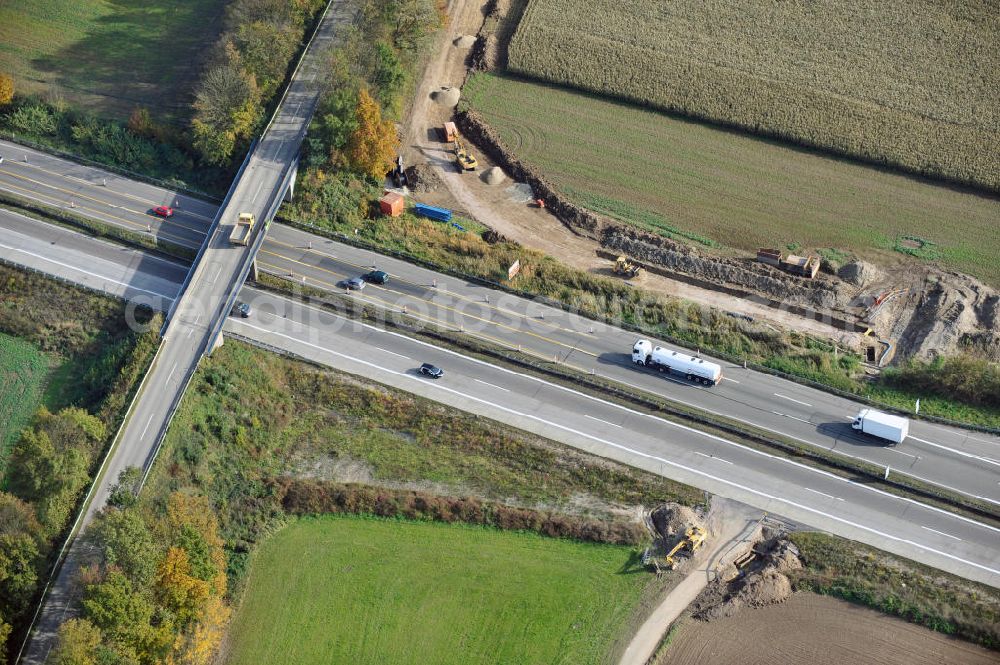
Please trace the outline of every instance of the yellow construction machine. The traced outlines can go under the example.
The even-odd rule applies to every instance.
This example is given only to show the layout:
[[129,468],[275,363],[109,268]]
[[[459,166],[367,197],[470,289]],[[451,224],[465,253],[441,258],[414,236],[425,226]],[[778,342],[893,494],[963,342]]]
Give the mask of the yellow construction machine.
[[631,261],[626,256],[619,256],[616,260],[614,268],[614,273],[622,276],[627,279],[631,279],[638,276],[643,269],[640,265]]
[[707,536],[706,532],[702,527],[694,526],[686,530],[684,538],[674,546],[668,554],[664,558],[664,562],[668,568],[673,569],[677,563],[675,556],[680,552],[685,551],[692,554],[702,546]]
[[454,139],[455,148],[454,149],[456,163],[461,171],[475,171],[478,165],[476,158],[467,150],[464,144],[456,133]]

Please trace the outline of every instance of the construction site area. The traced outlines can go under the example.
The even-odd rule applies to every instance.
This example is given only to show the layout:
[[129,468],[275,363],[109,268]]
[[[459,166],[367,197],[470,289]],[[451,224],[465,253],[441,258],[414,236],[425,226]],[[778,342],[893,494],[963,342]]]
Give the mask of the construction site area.
[[[462,105],[462,88],[472,72],[504,68],[507,46],[526,3],[507,0],[484,2],[456,2],[444,43],[427,66],[401,133],[403,140],[398,182],[419,202],[449,210],[487,226],[496,236],[543,252],[571,266],[601,275],[617,275],[648,291],[691,300],[749,320],[821,337],[862,355],[870,374],[897,360],[913,357],[927,359],[971,350],[993,361],[1000,360],[1000,292],[979,280],[935,265],[910,260],[907,254],[888,255],[880,265],[851,256],[825,257],[777,248],[761,248],[754,257],[730,248],[705,246],[653,233],[576,205],[538,169],[522,161],[478,113]],[[902,239],[918,254],[923,242],[918,238]]]

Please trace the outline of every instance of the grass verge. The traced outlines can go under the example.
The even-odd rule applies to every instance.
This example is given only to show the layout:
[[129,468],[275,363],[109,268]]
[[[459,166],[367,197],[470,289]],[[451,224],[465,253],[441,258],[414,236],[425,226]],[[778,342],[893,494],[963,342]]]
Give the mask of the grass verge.
[[22,429],[28,424],[37,407],[41,404],[46,380],[52,368],[52,359],[26,340],[0,333],[0,383],[3,387],[0,397],[0,479],[4,476],[6,461],[10,448]]
[[791,534],[790,538],[799,547],[805,566],[803,570],[790,573],[795,588],[833,596],[871,607],[914,623],[994,649],[1000,648],[1000,590],[960,578],[852,541],[820,533],[802,532]]

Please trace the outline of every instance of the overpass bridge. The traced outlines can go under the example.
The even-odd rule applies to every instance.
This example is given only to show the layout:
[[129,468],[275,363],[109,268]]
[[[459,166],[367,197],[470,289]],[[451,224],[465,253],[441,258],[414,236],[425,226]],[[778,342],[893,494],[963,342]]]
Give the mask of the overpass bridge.
[[[275,113],[259,139],[252,146],[213,221],[195,261],[168,316],[160,346],[132,404],[105,463],[67,543],[59,572],[47,591],[19,660],[24,664],[41,665],[54,645],[58,627],[73,607],[76,591],[73,577],[83,555],[73,539],[105,505],[110,490],[122,470],[135,466],[148,471],[179,403],[202,357],[221,342],[223,325],[243,283],[252,268],[268,226],[295,180],[300,147],[322,92],[324,56],[356,16],[356,7],[348,0],[331,0],[303,53]],[[258,221],[246,246],[230,244],[229,234],[239,213],[252,212]]]

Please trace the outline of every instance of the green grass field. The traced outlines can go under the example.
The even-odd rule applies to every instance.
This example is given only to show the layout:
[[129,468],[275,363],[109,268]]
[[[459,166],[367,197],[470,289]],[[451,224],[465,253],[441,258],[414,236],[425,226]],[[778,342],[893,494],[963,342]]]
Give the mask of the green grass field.
[[916,236],[933,242],[941,263],[1000,286],[1000,232],[1000,202],[996,198],[972,194],[747,136],[669,117],[663,114],[547,85],[481,73],[473,77],[463,90],[467,104],[481,112],[518,156],[538,167],[558,186],[582,204],[641,227],[671,235],[712,241],[747,251],[796,243],[808,250],[832,248],[871,258],[904,257],[893,249],[902,236]]
[[0,410],[0,478],[2,478],[10,449],[19,433],[27,424],[42,401],[46,380],[51,370],[51,359],[34,345],[25,340],[0,333]]
[[512,71],[705,119],[762,134],[1000,191],[1000,158],[995,148],[1000,121],[996,100],[1000,94],[1000,17],[995,2],[984,0],[847,0],[836,3],[775,2],[768,0],[674,0],[668,3],[633,0],[531,0],[510,46],[509,66]]
[[284,662],[305,665],[325,663],[377,664],[562,663],[578,665],[610,662],[620,639],[627,639],[634,615],[645,594],[653,591],[656,579],[632,565],[634,553],[627,548],[586,544],[531,535],[456,525],[329,517],[296,521],[266,541],[255,554],[244,599],[233,620],[228,665]]
[[205,49],[212,43],[221,28],[222,13],[226,3],[222,0],[133,0],[129,2],[110,0],[4,0],[0,5],[0,69],[13,75],[19,89],[25,92],[52,93],[106,115],[124,118],[138,105],[146,106],[159,119],[170,119],[189,108],[189,89],[198,77]]

